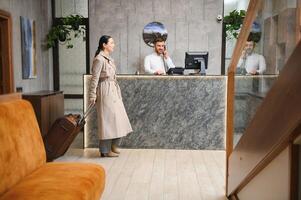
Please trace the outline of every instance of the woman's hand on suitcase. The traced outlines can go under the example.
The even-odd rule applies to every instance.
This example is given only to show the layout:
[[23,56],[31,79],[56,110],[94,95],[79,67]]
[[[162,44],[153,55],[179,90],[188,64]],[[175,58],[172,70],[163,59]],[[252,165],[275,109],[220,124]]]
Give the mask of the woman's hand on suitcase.
[[96,101],[96,99],[95,98],[91,98],[90,100],[90,104],[94,105]]

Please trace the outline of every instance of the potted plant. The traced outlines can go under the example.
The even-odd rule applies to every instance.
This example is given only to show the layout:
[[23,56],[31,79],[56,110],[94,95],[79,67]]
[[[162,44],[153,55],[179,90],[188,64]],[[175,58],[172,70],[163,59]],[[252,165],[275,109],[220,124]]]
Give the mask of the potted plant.
[[245,19],[246,11],[244,10],[239,10],[241,11],[234,10],[230,12],[229,15],[225,16],[223,20],[225,26],[225,30],[226,38],[229,39],[233,39],[233,38],[237,39],[238,37],[239,31],[243,23],[244,17]]
[[55,46],[58,42],[65,43],[67,46],[67,48],[73,48],[71,33],[74,33],[74,37],[76,38],[83,37],[83,40],[85,40],[85,29],[83,26],[79,26],[81,25],[83,20],[83,16],[79,15],[69,15],[69,16],[62,18],[60,23],[56,25],[52,26],[47,35],[47,48],[50,48]]
[[[229,39],[233,39],[233,38],[237,39],[238,37],[239,32],[246,14],[246,11],[244,10],[236,11],[238,10],[233,10],[233,11],[228,14],[230,15],[225,16],[223,21],[225,26],[225,30],[226,38]],[[251,30],[249,36],[248,40],[251,40],[258,43],[261,37],[261,28],[259,23],[255,21],[256,22],[253,22]]]

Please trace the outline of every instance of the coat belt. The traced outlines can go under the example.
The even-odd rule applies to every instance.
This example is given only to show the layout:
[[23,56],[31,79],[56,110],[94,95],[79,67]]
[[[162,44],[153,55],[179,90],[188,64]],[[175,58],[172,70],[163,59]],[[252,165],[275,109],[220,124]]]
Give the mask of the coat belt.
[[106,77],[104,78],[100,78],[100,82],[99,83],[108,81],[109,82],[114,82],[117,88],[118,92],[117,92],[119,97],[122,98],[121,95],[121,91],[119,86],[117,80],[113,78]]

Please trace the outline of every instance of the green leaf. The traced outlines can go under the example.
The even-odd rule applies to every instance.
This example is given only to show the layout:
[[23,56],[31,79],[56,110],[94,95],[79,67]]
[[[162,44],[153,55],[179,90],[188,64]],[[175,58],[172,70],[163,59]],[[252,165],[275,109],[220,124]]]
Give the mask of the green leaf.
[[226,26],[225,25],[226,37],[229,38],[237,38],[238,36],[239,31],[242,25],[243,21],[245,17],[246,11],[244,10],[237,11],[236,9],[232,11],[228,14],[228,15],[224,17],[224,22]]
[[82,36],[84,41],[85,39],[85,34],[84,36],[85,31],[85,27],[80,26],[83,22],[84,17],[81,15],[69,15],[59,20],[60,24],[52,26],[47,35],[46,34],[47,44],[47,48],[50,48],[56,45],[57,42],[60,37],[65,36],[66,38],[67,44],[66,48],[73,48],[73,45],[69,42],[71,42],[71,35],[70,37],[71,32],[74,32],[74,38]]

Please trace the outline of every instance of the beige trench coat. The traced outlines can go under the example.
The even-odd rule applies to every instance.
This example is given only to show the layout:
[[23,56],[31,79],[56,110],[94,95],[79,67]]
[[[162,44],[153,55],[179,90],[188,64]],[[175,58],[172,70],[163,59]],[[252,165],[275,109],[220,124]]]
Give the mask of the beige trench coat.
[[112,58],[107,56],[101,51],[94,59],[92,67],[92,76],[90,84],[89,92],[89,96],[90,100],[96,99],[97,116],[98,130],[99,139],[101,140],[119,138],[125,136],[130,132],[132,132],[132,128],[122,101],[122,98],[119,86],[116,79],[116,67]]

